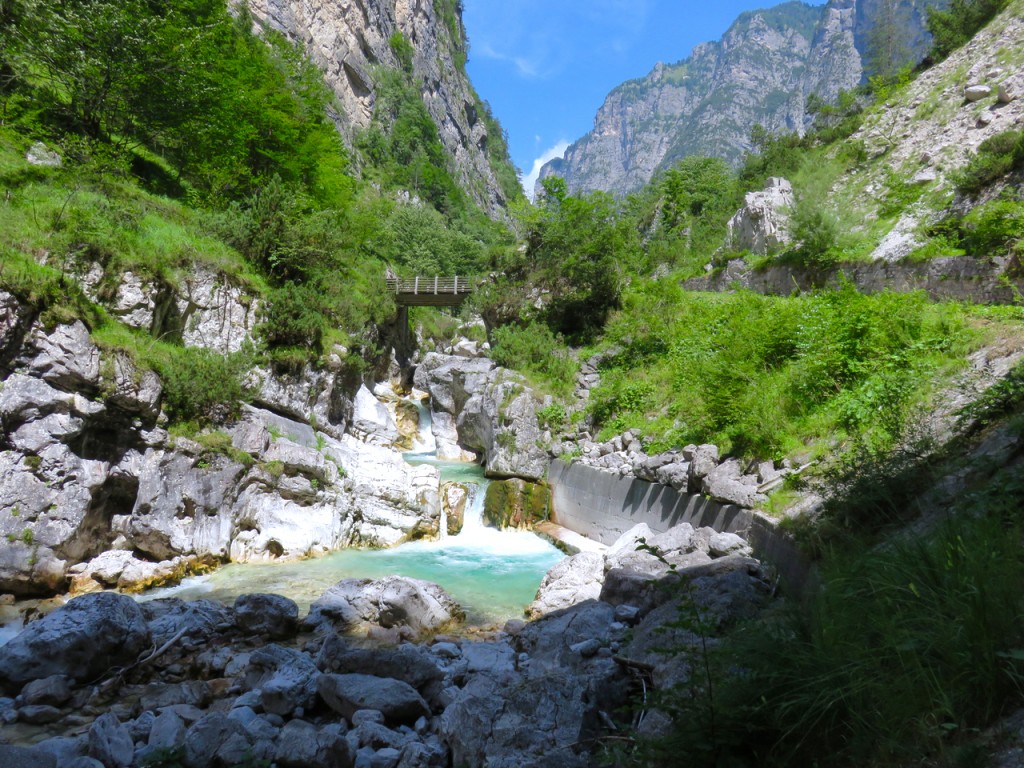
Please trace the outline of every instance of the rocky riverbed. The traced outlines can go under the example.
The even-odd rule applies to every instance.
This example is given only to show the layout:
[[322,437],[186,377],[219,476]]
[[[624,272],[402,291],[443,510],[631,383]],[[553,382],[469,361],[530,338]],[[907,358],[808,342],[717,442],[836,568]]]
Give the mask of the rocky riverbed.
[[[444,483],[435,465],[407,463],[400,452],[416,443],[417,409],[379,379],[407,380],[399,369],[353,377],[338,349],[321,366],[287,374],[254,367],[246,380],[251,396],[240,418],[201,432],[171,434],[163,405],[163,382],[124,353],[100,347],[81,320],[48,325],[30,306],[0,292],[0,533],[7,539],[0,551],[0,609],[24,614],[27,625],[9,624],[0,654],[0,766],[268,765],[378,768],[446,766],[581,766],[595,764],[604,744],[633,729],[643,690],[685,683],[697,637],[682,629],[665,643],[662,627],[684,607],[701,606],[703,631],[716,634],[763,607],[769,592],[764,570],[740,537],[682,525],[657,535],[641,525],[609,547],[599,545],[556,563],[523,617],[480,628],[465,623],[466,609],[435,584],[408,578],[345,579],[328,588],[305,610],[285,595],[241,594],[231,605],[207,599],[158,598],[140,602],[116,591],[146,590],[222,564],[303,560],[354,547],[388,547],[454,533],[469,525],[465,483]],[[541,428],[536,412],[552,402],[531,392],[522,378],[485,358],[481,346],[466,342],[419,360],[413,382],[429,399],[431,445],[440,459],[480,460],[489,478],[514,478],[505,496],[523,503],[516,524],[528,526],[548,503],[539,489],[552,457],[579,449],[585,462],[606,471],[755,502],[762,485],[788,468],[741,468],[720,460],[713,446],[689,447],[678,454],[648,457],[633,433],[596,444],[586,431],[555,436]],[[182,343],[223,353],[238,350],[250,339],[257,309],[219,275],[201,271],[154,304],[152,288],[129,273],[101,301],[129,326],[154,329],[163,315],[178,310]],[[667,721],[650,710],[642,720],[649,733]]]
[[[301,620],[295,602],[277,595],[243,595],[231,607],[206,600],[162,599],[141,603],[111,591],[85,595],[23,629],[0,653],[0,714],[6,746],[0,746],[0,762],[6,766],[126,767],[180,763],[191,768],[248,764],[425,768],[451,766],[594,766],[603,741],[631,728],[645,688],[687,684],[690,659],[701,639],[684,625],[665,631],[671,620],[699,606],[703,631],[714,636],[761,610],[770,597],[766,573],[741,538],[683,524],[656,536],[640,525],[602,553],[585,552],[564,560],[548,573],[530,610],[531,621],[515,619],[496,629],[460,632],[461,608],[436,585],[395,576],[379,580],[344,580],[327,591]],[[666,718],[647,706],[646,732],[665,726]]]

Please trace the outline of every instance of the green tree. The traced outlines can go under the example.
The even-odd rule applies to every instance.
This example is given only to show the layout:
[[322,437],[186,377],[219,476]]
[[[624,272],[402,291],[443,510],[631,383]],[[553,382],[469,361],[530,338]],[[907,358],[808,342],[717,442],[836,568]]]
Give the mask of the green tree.
[[934,59],[941,60],[970,40],[974,34],[1007,6],[1009,0],[951,0],[946,10],[932,5],[927,10],[926,26],[933,38],[933,45],[930,53]]
[[10,66],[20,79],[40,82],[54,110],[72,127],[93,138],[117,141],[151,141],[185,124],[210,104],[215,87],[205,60],[209,43],[221,34],[229,18],[218,0],[181,0],[149,3],[142,0],[68,0],[59,4],[40,0],[23,0],[16,32],[7,36]]
[[544,315],[552,330],[576,341],[584,339],[603,326],[610,311],[619,305],[624,268],[636,259],[639,249],[637,233],[630,220],[622,214],[618,203],[609,194],[597,192],[577,197],[567,194],[565,181],[552,176],[542,182],[544,193],[542,205],[530,210],[524,221],[526,228],[526,264],[536,285],[548,295]]
[[912,52],[909,39],[910,19],[906,5],[898,0],[880,0],[867,33],[866,69],[869,76],[879,78],[887,82],[898,78],[902,72],[912,65]]

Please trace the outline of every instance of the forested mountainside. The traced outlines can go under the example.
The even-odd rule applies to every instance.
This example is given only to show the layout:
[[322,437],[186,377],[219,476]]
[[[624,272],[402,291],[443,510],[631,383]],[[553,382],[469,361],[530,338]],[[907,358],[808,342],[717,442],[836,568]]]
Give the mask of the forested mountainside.
[[381,69],[408,73],[435,126],[457,182],[490,216],[501,216],[508,203],[520,195],[501,128],[469,82],[465,69],[467,45],[460,4],[454,0],[369,0],[360,3],[300,2],[296,0],[248,0],[254,17],[300,44],[322,73],[339,103],[335,116],[351,140],[357,132],[371,127],[378,105],[395,99],[393,77],[379,75]]
[[922,0],[833,0],[819,7],[793,2],[742,14],[719,41],[701,44],[686,58],[671,64],[658,63],[646,77],[624,83],[610,93],[596,115],[593,130],[570,146],[563,157],[546,164],[540,177],[555,175],[565,178],[572,192],[604,190],[620,196],[636,190],[686,155],[720,156],[734,166],[750,146],[750,130],[757,124],[773,134],[807,129],[814,116],[807,103],[812,94],[830,104],[841,91],[856,88],[870,73],[887,75],[909,61],[918,61],[928,47]]
[[384,271],[466,274],[483,270],[491,248],[510,242],[504,205],[522,195],[499,127],[464,75],[465,40],[457,6],[452,2],[301,7],[253,4],[254,12],[217,0],[183,0],[167,3],[85,1],[60,5],[22,0],[0,6],[6,203],[0,245],[4,251],[6,285],[74,314],[77,301],[58,301],[68,273],[83,274],[93,267],[112,280],[127,271],[172,286],[201,263],[239,287],[259,305],[266,352],[280,360],[315,359],[336,340],[352,350],[372,349],[373,323],[387,318],[391,301],[383,293]]

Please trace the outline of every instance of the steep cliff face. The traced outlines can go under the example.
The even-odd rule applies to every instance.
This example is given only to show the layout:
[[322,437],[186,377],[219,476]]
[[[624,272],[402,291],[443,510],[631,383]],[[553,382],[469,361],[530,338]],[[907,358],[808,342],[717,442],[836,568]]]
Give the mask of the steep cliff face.
[[[619,195],[634,191],[651,179],[655,172],[690,154],[705,154],[737,162],[748,145],[749,130],[757,123],[773,132],[803,130],[810,119],[805,108],[807,96],[813,93],[830,100],[841,90],[858,86],[864,75],[866,49],[880,0],[832,0],[819,8],[794,2],[742,14],[719,41],[697,45],[690,57],[670,66],[659,62],[648,76],[625,83],[611,92],[595,117],[595,129],[568,148],[564,159],[553,161],[543,168],[541,176],[562,175],[573,191],[605,190]],[[899,0],[908,9],[908,45],[919,53],[924,47],[922,16],[913,0]]]
[[505,197],[488,154],[489,132],[479,113],[480,102],[460,63],[465,47],[460,4],[450,0],[343,0],[334,3],[321,0],[249,0],[249,7],[255,18],[305,46],[308,55],[318,65],[343,110],[336,118],[341,128],[349,136],[371,124],[376,97],[374,70],[378,67],[399,69],[402,65],[389,43],[393,35],[400,32],[413,48],[412,75],[421,88],[423,101],[437,125],[442,142],[451,158],[455,178],[480,206],[494,214],[505,206]]

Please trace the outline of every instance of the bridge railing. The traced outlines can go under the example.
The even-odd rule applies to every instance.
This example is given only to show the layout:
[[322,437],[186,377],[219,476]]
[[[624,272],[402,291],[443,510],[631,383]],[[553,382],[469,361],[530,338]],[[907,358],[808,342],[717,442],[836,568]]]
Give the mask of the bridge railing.
[[411,278],[386,278],[387,289],[394,294],[431,295],[465,295],[473,291],[475,281],[465,276],[419,276]]

